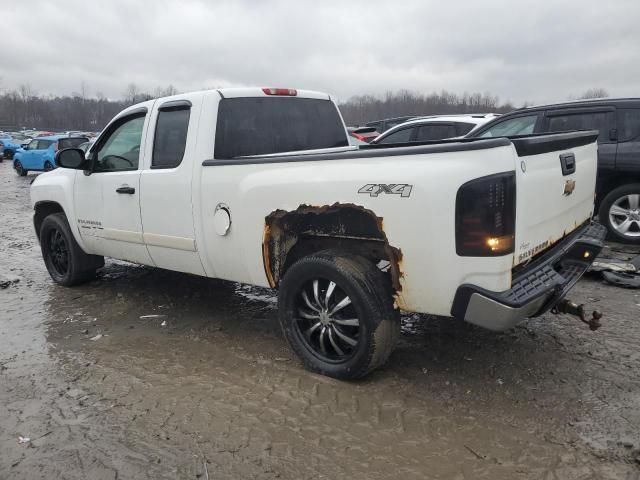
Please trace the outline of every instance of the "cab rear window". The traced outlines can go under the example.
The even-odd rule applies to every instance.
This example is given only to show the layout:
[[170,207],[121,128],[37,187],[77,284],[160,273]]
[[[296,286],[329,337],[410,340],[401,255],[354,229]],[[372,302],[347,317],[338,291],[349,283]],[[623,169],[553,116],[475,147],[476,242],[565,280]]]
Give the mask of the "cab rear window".
[[330,148],[348,146],[348,141],[342,121],[333,102],[328,100],[293,97],[251,97],[223,99],[220,102],[216,130],[215,159],[229,159],[246,156],[271,154],[304,150]]

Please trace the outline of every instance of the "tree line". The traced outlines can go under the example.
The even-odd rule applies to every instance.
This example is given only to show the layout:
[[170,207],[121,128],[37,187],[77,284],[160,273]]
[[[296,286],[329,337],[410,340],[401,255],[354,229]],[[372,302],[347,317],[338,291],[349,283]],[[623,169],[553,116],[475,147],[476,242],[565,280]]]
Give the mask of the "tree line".
[[[117,100],[109,99],[99,93],[92,97],[87,94],[87,86],[83,83],[78,91],[66,96],[45,96],[36,94],[30,86],[26,84],[0,95],[0,130],[11,130],[25,128],[59,131],[64,130],[99,131],[120,111],[127,106],[150,99],[177,94],[178,90],[172,85],[156,88],[152,93],[143,90],[133,83],[129,84],[122,94],[122,98]],[[458,94],[446,91],[425,94],[407,90],[402,90],[395,92],[388,92],[382,96],[368,95],[354,96],[338,105],[347,125],[360,125],[369,121],[397,116],[477,113],[506,113],[517,107],[509,102],[501,103],[498,97],[488,93],[468,93]],[[607,91],[601,88],[593,88],[578,96],[573,96],[568,98],[591,98],[608,96]]]
[[129,84],[123,93],[121,99],[114,100],[106,98],[103,94],[97,93],[94,97],[89,96],[87,87],[83,82],[79,90],[65,96],[39,95],[27,84],[21,85],[16,89],[0,94],[0,130],[18,130],[24,128],[31,129],[57,131],[75,130],[86,131],[99,131],[120,111],[130,105],[155,98],[178,94],[177,89],[171,85],[155,89],[152,93],[141,90],[136,84]]

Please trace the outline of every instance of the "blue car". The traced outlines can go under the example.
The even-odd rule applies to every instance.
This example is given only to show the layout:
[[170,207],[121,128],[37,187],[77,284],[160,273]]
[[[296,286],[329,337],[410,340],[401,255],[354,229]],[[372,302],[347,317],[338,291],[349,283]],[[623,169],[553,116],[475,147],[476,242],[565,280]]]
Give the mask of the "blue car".
[[2,134],[0,134],[0,161],[2,161],[2,158],[12,159],[15,153],[22,145],[31,140],[31,137]]
[[29,171],[49,171],[57,167],[55,160],[55,155],[57,151],[67,148],[75,148],[89,140],[85,137],[69,137],[65,135],[55,135],[35,138],[27,145],[23,148],[19,148],[16,152],[13,159],[13,165],[17,174],[21,176],[26,176]]

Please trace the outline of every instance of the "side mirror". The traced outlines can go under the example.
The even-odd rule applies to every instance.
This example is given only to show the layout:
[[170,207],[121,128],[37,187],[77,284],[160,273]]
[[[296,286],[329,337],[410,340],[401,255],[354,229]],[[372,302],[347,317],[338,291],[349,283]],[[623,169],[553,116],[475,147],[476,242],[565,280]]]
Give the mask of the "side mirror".
[[26,151],[27,150],[29,150],[28,145],[29,144],[23,144],[21,148]]
[[85,168],[86,164],[86,161],[83,150],[76,148],[67,148],[57,152],[55,157],[55,161],[58,166],[65,168],[81,170]]

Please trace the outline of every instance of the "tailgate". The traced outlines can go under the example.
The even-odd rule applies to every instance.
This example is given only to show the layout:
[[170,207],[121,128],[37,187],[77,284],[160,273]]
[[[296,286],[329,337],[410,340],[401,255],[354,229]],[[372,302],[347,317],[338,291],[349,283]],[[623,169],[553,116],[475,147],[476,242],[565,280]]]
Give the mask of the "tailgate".
[[560,240],[592,217],[597,167],[597,131],[545,135],[511,139],[517,154],[516,164],[516,221],[514,266],[531,258]]

